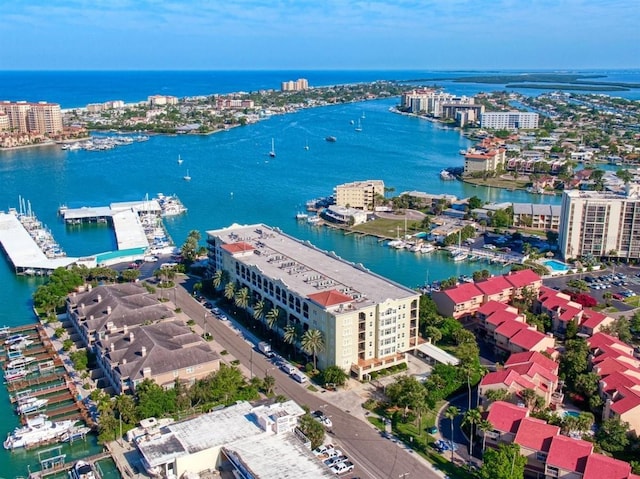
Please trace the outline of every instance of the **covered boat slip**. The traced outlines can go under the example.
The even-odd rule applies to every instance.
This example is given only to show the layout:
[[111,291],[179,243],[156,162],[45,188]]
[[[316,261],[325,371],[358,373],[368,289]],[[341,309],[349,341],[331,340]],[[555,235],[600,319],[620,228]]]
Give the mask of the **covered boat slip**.
[[16,273],[21,274],[27,273],[31,274],[48,272],[60,267],[65,267],[77,261],[79,259],[68,257],[48,258],[21,223],[19,219],[15,214],[0,212],[0,243],[5,252],[15,269]]
[[119,213],[125,211],[132,211],[140,215],[145,214],[149,214],[157,216],[161,216],[162,210],[158,200],[154,200],[119,202],[112,203],[108,206],[72,208],[63,208],[60,212],[63,217],[65,222],[69,224],[79,224],[85,222],[105,222],[110,218]]

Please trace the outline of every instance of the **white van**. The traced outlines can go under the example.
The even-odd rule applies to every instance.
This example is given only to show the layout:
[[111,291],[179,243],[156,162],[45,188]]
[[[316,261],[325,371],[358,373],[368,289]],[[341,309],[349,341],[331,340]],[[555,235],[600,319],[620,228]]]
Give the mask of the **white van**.
[[304,383],[308,381],[308,377],[304,374],[298,370],[294,370],[294,372],[290,373],[291,377],[293,377],[296,381],[300,383]]
[[287,374],[291,375],[296,371],[297,371],[295,367],[290,364],[286,362],[282,362],[279,366],[281,370],[285,372]]

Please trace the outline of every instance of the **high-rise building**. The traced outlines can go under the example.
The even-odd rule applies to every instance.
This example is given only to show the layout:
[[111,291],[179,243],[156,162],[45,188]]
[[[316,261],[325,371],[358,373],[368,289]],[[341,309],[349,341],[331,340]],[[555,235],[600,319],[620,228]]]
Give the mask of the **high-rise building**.
[[384,196],[384,182],[381,180],[366,180],[338,185],[335,189],[336,206],[349,207],[361,210],[372,210],[377,196]]
[[539,115],[536,113],[513,111],[509,111],[507,112],[486,112],[481,115],[481,128],[492,129],[504,129],[508,130],[523,129],[537,129],[538,125]]
[[564,258],[574,258],[592,256],[596,257],[609,256],[628,259],[640,259],[640,185],[628,185],[626,193],[599,192],[593,191],[570,190],[563,193],[559,238],[559,247]]
[[224,274],[230,284],[236,285],[236,292],[246,288],[248,295],[248,309],[254,314],[261,301],[260,315],[278,317],[272,328],[281,334],[286,325],[292,325],[299,331],[295,342],[299,347],[306,331],[319,331],[325,346],[317,351],[318,367],[323,368],[335,365],[361,379],[368,378],[370,373],[406,362],[406,352],[414,349],[418,344],[419,293],[370,272],[361,265],[350,263],[329,252],[323,251],[263,224],[241,226],[237,225],[207,232],[209,275]]
[[285,81],[281,83],[281,91],[301,91],[306,90],[309,88],[307,79],[302,78],[295,81]]
[[9,129],[21,133],[28,133],[53,134],[61,132],[63,128],[61,108],[59,104],[45,102],[31,103],[24,101],[13,102],[3,101],[0,104],[0,113],[4,113],[8,116]]

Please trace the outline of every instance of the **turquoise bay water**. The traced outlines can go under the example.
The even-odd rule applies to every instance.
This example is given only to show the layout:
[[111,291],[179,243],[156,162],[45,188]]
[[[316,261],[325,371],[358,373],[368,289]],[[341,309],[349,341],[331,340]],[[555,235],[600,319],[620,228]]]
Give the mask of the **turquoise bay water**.
[[[104,225],[69,229],[57,218],[57,209],[62,203],[72,207],[105,205],[114,201],[138,200],[158,193],[177,194],[189,209],[187,214],[166,220],[166,225],[175,242],[181,245],[190,230],[206,231],[236,223],[263,222],[339,255],[350,261],[363,264],[373,271],[410,287],[454,275],[467,274],[484,267],[496,272],[503,271],[483,263],[453,263],[442,253],[423,255],[386,248],[370,237],[345,236],[341,233],[296,222],[294,217],[308,199],[330,194],[335,185],[355,180],[382,179],[398,193],[409,190],[454,194],[460,197],[476,195],[488,201],[559,202],[559,198],[466,185],[459,182],[442,182],[437,175],[442,168],[463,165],[458,151],[471,143],[458,132],[430,122],[388,112],[397,100],[390,99],[306,110],[290,115],[273,117],[257,124],[207,136],[156,136],[147,141],[102,152],[64,151],[55,146],[0,152],[0,210],[18,206],[19,195],[29,200],[35,213],[52,231],[54,236],[71,257],[106,251],[116,247],[113,232]],[[16,278],[4,258],[0,262],[0,324],[12,326],[34,322],[29,298],[40,280],[29,278]],[[27,463],[35,471],[38,459],[35,453],[8,453],[0,451],[1,477],[25,476]],[[0,425],[0,436],[13,429],[18,422],[14,415],[9,415]],[[350,120],[357,120],[364,111],[363,132],[355,132]],[[0,387],[0,402],[8,410],[9,404],[5,389]],[[275,139],[277,158],[269,158],[271,138]],[[323,139],[329,135],[337,136],[337,142],[329,143]],[[188,168],[191,182],[182,180]],[[185,162],[177,164],[178,154]]]

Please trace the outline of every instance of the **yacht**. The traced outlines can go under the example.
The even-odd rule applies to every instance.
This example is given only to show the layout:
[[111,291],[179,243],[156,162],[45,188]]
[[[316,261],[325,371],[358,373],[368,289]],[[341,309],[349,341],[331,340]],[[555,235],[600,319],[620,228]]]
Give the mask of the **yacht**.
[[3,444],[4,448],[10,450],[23,447],[29,447],[41,443],[59,439],[62,435],[73,427],[75,420],[67,420],[55,422],[50,421],[46,415],[42,414],[27,419],[25,426],[16,428],[7,438]]
[[32,340],[26,339],[22,339],[21,341],[13,343],[9,346],[9,349],[16,351],[24,349],[33,344],[35,342]]
[[462,251],[457,251],[451,255],[451,259],[455,262],[463,261],[464,260],[468,257],[467,253],[466,253]]
[[18,405],[17,410],[18,414],[25,414],[37,411],[42,408],[48,403],[48,399],[39,399],[35,397],[28,397],[22,399]]
[[7,369],[12,369],[22,367],[36,360],[36,358],[34,357],[25,357],[21,355],[21,356],[11,360],[7,365]]
[[419,251],[421,253],[430,253],[436,250],[436,248],[433,244],[427,243],[425,243],[421,245]]
[[336,142],[337,140],[338,139],[334,136],[328,136],[324,139],[328,142]]
[[440,175],[439,173],[441,179],[447,181],[451,180],[455,180],[455,176],[445,169],[444,169],[440,171]]
[[5,380],[9,382],[17,380],[25,377],[28,373],[28,371],[23,368],[19,368],[17,369],[8,369],[4,374],[4,376]]
[[77,461],[69,472],[69,477],[72,479],[97,479],[98,476],[96,474],[93,467],[90,463],[81,460]]
[[10,336],[6,339],[4,343],[5,345],[9,345],[28,339],[28,336],[23,334],[15,334]]

